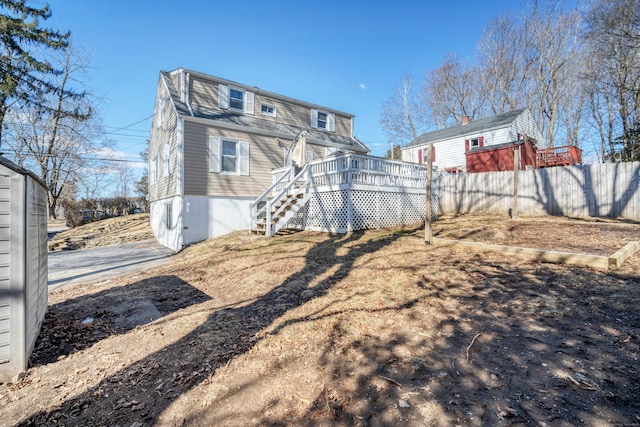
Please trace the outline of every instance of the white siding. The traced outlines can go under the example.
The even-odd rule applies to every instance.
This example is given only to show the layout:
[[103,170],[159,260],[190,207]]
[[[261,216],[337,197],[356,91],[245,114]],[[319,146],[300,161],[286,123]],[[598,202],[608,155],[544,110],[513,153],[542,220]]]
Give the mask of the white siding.
[[[181,197],[177,196],[170,198],[154,201],[150,203],[150,224],[155,237],[163,245],[175,251],[180,251],[183,247],[183,206]],[[168,205],[170,206],[170,221],[167,221]]]
[[250,206],[255,198],[228,197],[186,196],[184,210],[184,245],[195,243],[210,238],[226,234],[238,230],[246,230],[251,227],[250,220],[251,211]]
[[518,133],[522,138],[525,134],[528,137],[536,140],[539,148],[543,148],[546,146],[542,134],[538,128],[532,115],[529,110],[526,110],[516,118],[512,124],[511,135],[516,141]]
[[[538,146],[541,147],[542,136],[536,125],[532,115],[527,109],[510,124],[505,124],[503,127],[466,134],[458,137],[434,142],[436,157],[434,165],[441,169],[456,167],[462,168],[466,168],[465,144],[465,140],[483,137],[483,147],[508,143],[521,139],[524,134],[535,139],[539,142]],[[426,145],[410,147],[402,150],[402,160],[417,163],[419,162],[418,150],[422,150],[423,154],[423,163],[425,162],[427,149],[427,143]]]

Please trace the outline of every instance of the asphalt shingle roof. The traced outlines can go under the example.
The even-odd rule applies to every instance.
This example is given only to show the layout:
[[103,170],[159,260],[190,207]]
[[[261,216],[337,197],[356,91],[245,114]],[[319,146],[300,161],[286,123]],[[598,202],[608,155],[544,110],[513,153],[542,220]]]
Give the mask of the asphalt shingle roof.
[[[198,108],[200,109],[193,109],[193,117],[211,120],[218,122],[248,127],[247,131],[254,129],[264,130],[281,134],[285,138],[293,139],[302,129],[298,127],[268,120],[262,119],[258,117],[231,112],[212,109]],[[367,153],[370,151],[368,147],[355,138],[338,135],[334,133],[310,128],[307,128],[307,140],[333,146],[342,147],[362,153]],[[171,99],[175,106],[179,114],[191,117],[191,112],[186,104],[180,100],[179,93],[172,80],[169,73],[162,71],[161,74],[167,86]]]
[[441,141],[471,134],[482,133],[488,130],[505,126],[513,122],[526,108],[522,108],[494,116],[481,119],[475,120],[465,125],[458,125],[421,134],[417,139],[406,146],[408,147]]

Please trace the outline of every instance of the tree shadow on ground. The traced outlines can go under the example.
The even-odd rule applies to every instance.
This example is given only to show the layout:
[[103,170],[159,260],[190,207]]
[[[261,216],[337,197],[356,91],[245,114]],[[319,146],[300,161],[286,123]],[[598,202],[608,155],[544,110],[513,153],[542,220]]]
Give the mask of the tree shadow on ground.
[[[164,410],[182,395],[203,382],[219,368],[252,348],[260,339],[256,335],[284,314],[312,299],[323,295],[351,270],[355,261],[366,254],[375,252],[395,241],[403,233],[396,233],[370,240],[362,240],[360,232],[347,235],[334,235],[325,240],[313,245],[305,255],[305,266],[262,296],[245,305],[223,308],[211,313],[205,322],[177,341],[124,368],[78,396],[69,399],[54,409],[34,414],[22,421],[20,425],[45,425],[59,423],[67,425],[110,425],[154,422]],[[321,276],[327,276],[312,287],[308,286],[310,281]]]
[[31,366],[37,366],[54,362],[63,357],[85,349],[104,339],[117,334],[123,334],[138,326],[144,325],[176,311],[209,300],[209,296],[175,276],[157,276],[124,286],[113,287],[105,290],[71,299],[50,306],[44,320],[30,360]]
[[[464,272],[462,280],[451,281],[425,277],[415,283],[417,303],[403,313],[403,330],[388,337],[361,336],[340,344],[342,351],[337,352],[328,344],[322,362],[334,379],[295,423],[299,425],[591,425],[635,425],[640,416],[640,403],[637,398],[640,388],[640,315],[637,310],[638,294],[632,288],[640,284],[638,279],[604,274],[577,266],[561,273],[542,264],[533,270],[505,262],[493,261],[489,272],[482,264],[488,260],[477,255],[471,262],[448,261]],[[428,310],[434,302],[444,317],[428,329]],[[266,424],[282,424],[274,419]],[[426,313],[424,319],[415,313]]]

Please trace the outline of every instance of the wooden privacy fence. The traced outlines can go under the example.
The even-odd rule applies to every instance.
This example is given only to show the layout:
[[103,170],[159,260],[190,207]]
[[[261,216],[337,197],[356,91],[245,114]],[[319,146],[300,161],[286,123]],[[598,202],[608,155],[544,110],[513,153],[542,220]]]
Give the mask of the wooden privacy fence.
[[[640,220],[640,162],[581,165],[517,171],[517,215],[540,215],[586,217],[609,217]],[[511,210],[514,191],[514,172],[488,172],[440,176],[437,181],[437,193],[439,197],[440,212],[444,214],[479,213],[507,214]]]

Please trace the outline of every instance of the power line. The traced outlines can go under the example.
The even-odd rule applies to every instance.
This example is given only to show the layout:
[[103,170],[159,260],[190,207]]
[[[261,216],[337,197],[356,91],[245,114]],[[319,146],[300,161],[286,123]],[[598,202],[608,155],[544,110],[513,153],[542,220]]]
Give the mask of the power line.
[[115,129],[115,130],[110,132],[106,132],[105,134],[109,134],[117,132],[121,130],[124,130],[143,122],[153,117],[153,114],[149,116],[136,122],[126,126],[119,128]]

